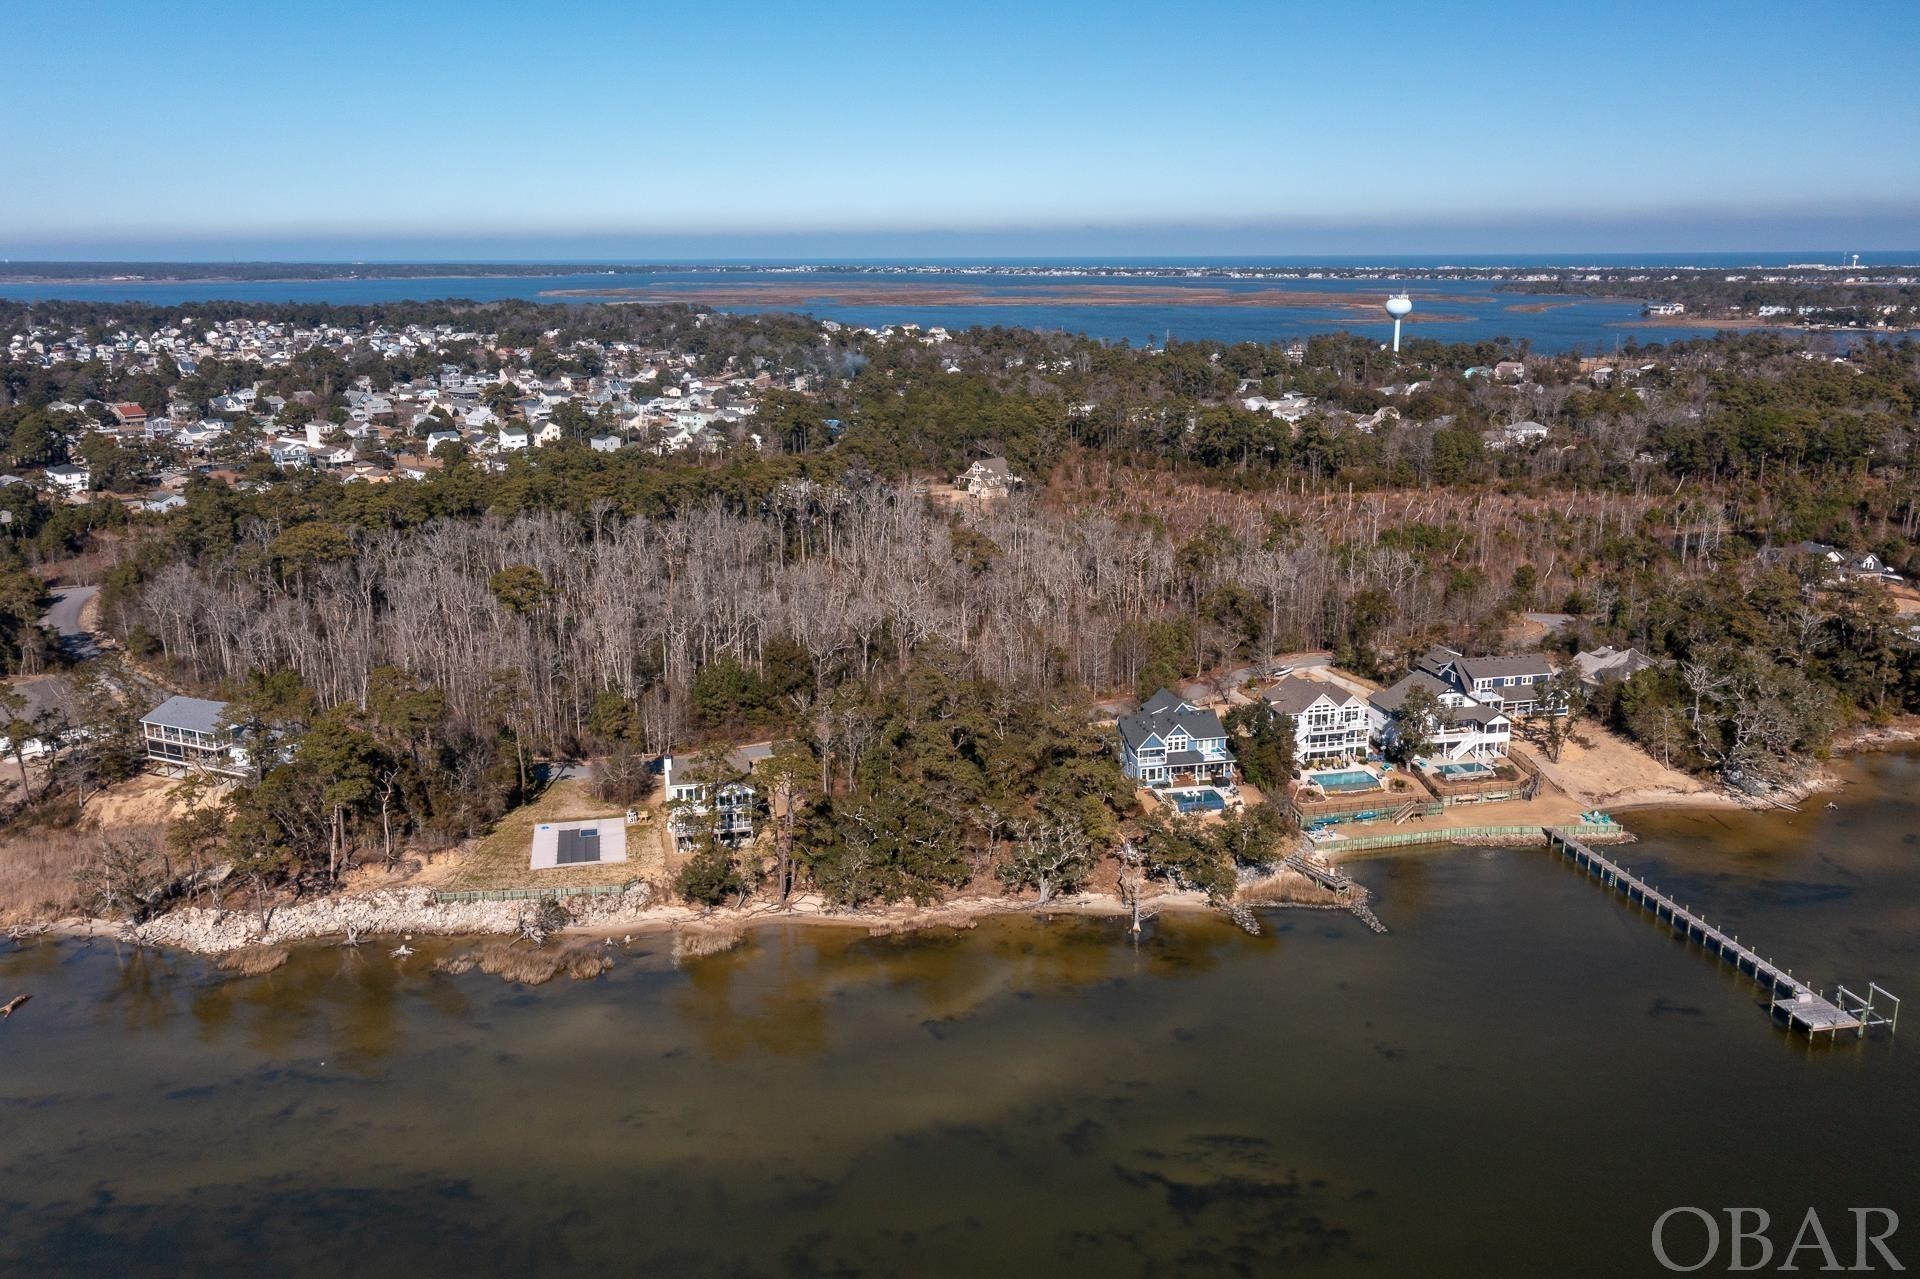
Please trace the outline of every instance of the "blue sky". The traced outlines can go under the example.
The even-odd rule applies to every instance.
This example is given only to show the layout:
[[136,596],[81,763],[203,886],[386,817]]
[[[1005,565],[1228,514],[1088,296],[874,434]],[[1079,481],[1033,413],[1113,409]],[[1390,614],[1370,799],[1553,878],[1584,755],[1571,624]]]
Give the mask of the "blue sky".
[[1467,252],[1920,247],[1920,4],[1626,3],[1541,7],[1472,3],[901,4],[615,3],[66,3],[7,7],[8,73],[0,82],[0,257],[591,257],[773,255]]

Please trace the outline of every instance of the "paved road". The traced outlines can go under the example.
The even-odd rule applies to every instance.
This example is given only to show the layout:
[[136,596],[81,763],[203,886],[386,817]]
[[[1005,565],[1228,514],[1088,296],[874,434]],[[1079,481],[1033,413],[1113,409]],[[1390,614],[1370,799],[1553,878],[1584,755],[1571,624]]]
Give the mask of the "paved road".
[[98,586],[75,586],[53,589],[53,602],[43,620],[58,636],[63,650],[77,661],[99,656],[100,649],[92,633],[83,627],[81,620],[82,611],[98,592]]

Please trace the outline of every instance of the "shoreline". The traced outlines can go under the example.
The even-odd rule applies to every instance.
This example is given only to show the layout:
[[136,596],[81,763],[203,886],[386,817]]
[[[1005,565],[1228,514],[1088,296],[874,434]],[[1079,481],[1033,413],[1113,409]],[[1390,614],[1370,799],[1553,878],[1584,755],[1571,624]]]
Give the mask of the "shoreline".
[[[191,907],[159,915],[139,925],[85,916],[10,925],[3,934],[19,943],[36,938],[113,940],[216,957],[249,950],[354,937],[364,941],[440,937],[478,940],[520,937],[530,901],[438,902],[431,887],[416,885],[325,895],[272,908],[263,932],[253,911]],[[643,881],[616,895],[575,898],[577,915],[550,935],[558,940],[610,939],[616,935],[743,933],[775,922],[859,929],[878,936],[945,927],[973,927],[980,919],[1023,914],[1114,918],[1131,913],[1117,892],[1091,891],[1060,895],[1046,901],[967,894],[929,907],[909,904],[835,910],[815,893],[799,893],[785,906],[760,901],[729,910],[700,908],[658,899],[654,887]],[[1704,787],[1695,793],[1657,788],[1625,792],[1603,806],[1609,813],[1748,810],[1757,812],[1790,811],[1780,804]],[[1836,757],[1910,748],[1920,741],[1920,721],[1864,728],[1834,743]],[[1228,906],[1287,909],[1346,909],[1340,899],[1303,881],[1273,898],[1237,893]],[[1144,901],[1148,914],[1229,914],[1195,890],[1167,890]],[[1791,805],[1847,785],[1845,779],[1823,767],[1781,796]],[[1432,848],[1485,846],[1449,840],[1450,830],[1472,831],[1474,822],[1426,830]],[[1315,850],[1333,864],[1342,861],[1338,842]],[[1289,871],[1249,883],[1279,883]]]
[[[470,940],[519,939],[525,911],[537,901],[437,903],[430,888],[412,887],[318,897],[272,909],[264,933],[254,912],[193,907],[157,916],[141,924],[80,916],[10,927],[6,935],[20,943],[36,938],[109,940],[217,958],[256,949],[354,939],[370,944],[427,937]],[[598,940],[624,936],[739,933],[778,923],[857,929],[877,937],[944,927],[971,928],[981,919],[1017,915],[1072,915],[1093,918],[1125,918],[1131,910],[1116,893],[1092,891],[1059,895],[1043,903],[1030,899],[966,896],[930,906],[900,905],[835,911],[816,894],[796,894],[787,906],[759,901],[729,910],[655,901],[652,888],[643,882],[621,895],[581,899],[580,915],[548,935],[555,940]],[[1198,891],[1172,890],[1145,900],[1145,919],[1162,914],[1227,914]],[[1346,909],[1335,900],[1258,899],[1246,905],[1290,909]]]

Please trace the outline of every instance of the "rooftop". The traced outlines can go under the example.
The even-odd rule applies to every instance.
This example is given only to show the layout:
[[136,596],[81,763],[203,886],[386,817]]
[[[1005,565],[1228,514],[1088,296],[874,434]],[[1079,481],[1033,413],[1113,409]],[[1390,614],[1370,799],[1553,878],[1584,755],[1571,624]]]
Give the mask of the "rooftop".
[[142,718],[142,723],[208,734],[219,732],[228,704],[227,702],[179,696],[169,698]]

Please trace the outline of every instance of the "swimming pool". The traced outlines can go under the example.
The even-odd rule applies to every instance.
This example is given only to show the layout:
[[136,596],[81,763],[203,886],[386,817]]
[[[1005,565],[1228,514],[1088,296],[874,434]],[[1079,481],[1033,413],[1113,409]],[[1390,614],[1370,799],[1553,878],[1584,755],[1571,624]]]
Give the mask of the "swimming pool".
[[1476,761],[1446,763],[1438,765],[1435,771],[1449,781],[1469,780],[1492,775],[1494,770],[1490,765]]
[[1362,791],[1380,788],[1379,778],[1372,772],[1362,769],[1350,769],[1334,772],[1311,773],[1309,779],[1319,784],[1327,793],[1341,793]]
[[1183,813],[1223,811],[1226,805],[1224,799],[1217,790],[1206,789],[1204,790],[1170,792],[1168,796],[1179,812]]

